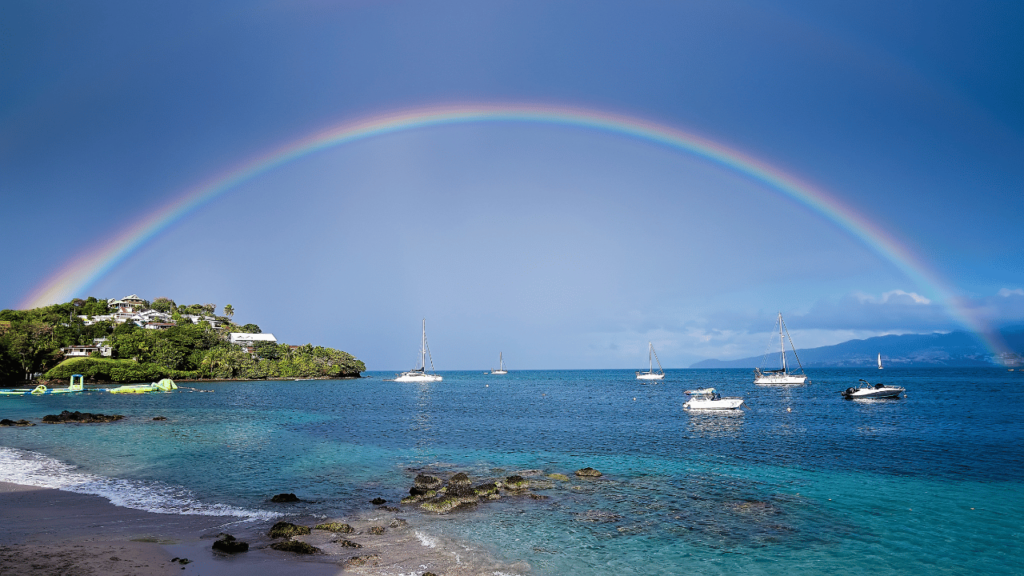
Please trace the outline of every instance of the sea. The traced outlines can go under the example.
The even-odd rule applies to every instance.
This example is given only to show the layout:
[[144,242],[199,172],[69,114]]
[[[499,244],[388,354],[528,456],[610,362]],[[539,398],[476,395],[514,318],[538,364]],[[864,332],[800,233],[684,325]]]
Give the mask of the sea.
[[[0,418],[36,419],[65,410],[126,415],[120,423],[0,428],[0,480],[99,495],[120,506],[170,514],[226,514],[259,524],[282,516],[282,507],[267,501],[274,493],[293,492],[305,501],[288,510],[334,518],[370,509],[373,497],[399,502],[419,472],[445,476],[462,471],[478,482],[533,469],[534,492],[549,499],[507,498],[443,516],[426,515],[409,506],[408,514],[423,516],[424,533],[467,542],[536,575],[593,574],[644,575],[707,574],[1024,574],[1024,372],[993,368],[877,369],[809,369],[810,383],[794,387],[756,387],[749,369],[667,370],[664,382],[640,383],[629,370],[513,371],[503,376],[467,371],[442,372],[443,382],[424,384],[393,382],[394,373],[372,372],[357,380],[184,383],[178,392],[135,395],[93,393],[0,398]],[[707,387],[745,399],[746,410],[695,414],[683,409],[686,390]],[[861,379],[906,387],[905,399],[846,401],[838,393]],[[604,473],[597,479],[577,478],[573,472],[588,466]]]

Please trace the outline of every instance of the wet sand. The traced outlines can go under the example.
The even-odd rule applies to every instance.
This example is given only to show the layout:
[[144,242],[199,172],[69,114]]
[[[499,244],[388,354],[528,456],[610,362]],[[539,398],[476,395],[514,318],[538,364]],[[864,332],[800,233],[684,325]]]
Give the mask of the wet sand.
[[[118,507],[101,497],[0,482],[0,576],[29,575],[113,575],[250,576],[254,574],[295,575],[378,574],[418,576],[428,571],[441,575],[524,574],[531,570],[525,563],[508,564],[497,561],[479,547],[434,536],[423,528],[423,517],[414,510],[396,512],[380,509],[370,510],[358,517],[323,519],[297,517],[284,520],[308,526],[327,521],[347,522],[356,531],[346,535],[317,530],[308,535],[294,537],[323,550],[320,554],[306,556],[269,549],[268,522],[241,521],[234,517],[196,516],[153,513]],[[222,531],[250,544],[250,551],[232,556],[212,551],[212,543]],[[342,546],[342,539],[359,544],[359,548]],[[374,526],[384,527],[384,534],[375,534],[369,529]],[[171,560],[176,558],[188,558],[187,565]]]

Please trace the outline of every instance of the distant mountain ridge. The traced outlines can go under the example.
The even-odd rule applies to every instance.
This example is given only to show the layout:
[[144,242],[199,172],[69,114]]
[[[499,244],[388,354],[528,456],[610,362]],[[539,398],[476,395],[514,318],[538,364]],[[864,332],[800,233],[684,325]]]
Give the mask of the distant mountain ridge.
[[[804,367],[857,367],[875,365],[878,353],[882,355],[883,365],[890,367],[904,367],[985,366],[1020,365],[1021,358],[1019,354],[1014,358],[996,358],[975,334],[958,331],[950,333],[892,335],[853,340],[834,345],[808,349],[798,349],[797,354]],[[690,368],[753,368],[761,365],[762,356],[731,360],[708,359],[692,364]],[[1024,349],[1024,330],[1002,331],[1002,336],[1011,349],[1018,352]]]

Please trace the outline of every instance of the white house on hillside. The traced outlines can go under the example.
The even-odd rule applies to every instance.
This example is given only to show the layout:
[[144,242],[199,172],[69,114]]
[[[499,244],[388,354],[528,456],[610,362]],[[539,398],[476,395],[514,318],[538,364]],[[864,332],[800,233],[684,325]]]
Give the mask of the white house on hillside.
[[233,344],[244,346],[251,346],[258,342],[267,342],[276,343],[277,341],[273,334],[267,333],[254,334],[246,333],[229,333],[229,341]]

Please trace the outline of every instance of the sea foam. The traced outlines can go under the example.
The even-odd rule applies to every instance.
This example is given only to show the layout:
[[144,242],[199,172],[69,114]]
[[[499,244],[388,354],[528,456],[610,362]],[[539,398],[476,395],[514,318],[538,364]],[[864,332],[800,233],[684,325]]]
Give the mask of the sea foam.
[[168,514],[218,516],[231,516],[256,520],[265,520],[282,516],[277,513],[267,511],[246,509],[223,504],[201,502],[189,489],[156,481],[146,481],[111,478],[77,471],[76,467],[39,453],[0,446],[0,481],[91,495],[101,496],[117,506],[155,513]]

